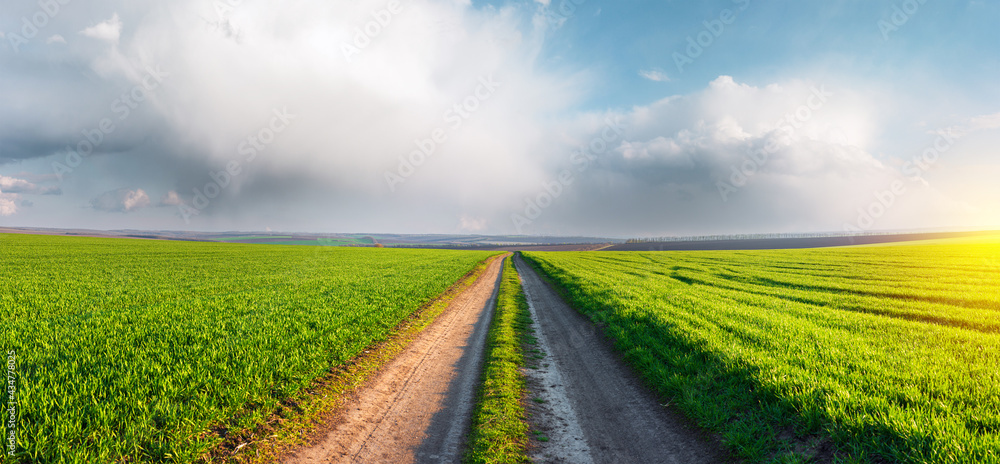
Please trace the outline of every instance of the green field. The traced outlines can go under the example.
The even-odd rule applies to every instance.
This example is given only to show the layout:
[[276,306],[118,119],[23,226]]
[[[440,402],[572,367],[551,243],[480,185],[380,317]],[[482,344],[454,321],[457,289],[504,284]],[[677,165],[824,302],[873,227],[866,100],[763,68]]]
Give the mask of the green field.
[[217,238],[213,239],[214,241],[225,242],[235,242],[251,240],[264,239],[292,239],[292,236],[261,236],[243,236],[229,237]]
[[659,393],[700,425],[718,433],[731,451],[751,462],[803,462],[811,460],[843,462],[1000,462],[1000,238],[909,245],[809,250],[705,252],[621,252],[525,253],[577,308],[606,330],[626,359]]
[[295,240],[293,236],[239,236],[235,237],[226,237],[213,239],[214,241],[232,243],[251,242],[255,244],[288,245],[332,246],[372,245],[374,242],[370,236],[348,236],[324,237],[316,239],[300,240]]
[[352,239],[319,239],[315,240],[279,240],[263,242],[259,242],[260,244],[283,245],[294,245],[317,246],[345,246],[365,244],[371,244],[371,241],[364,241]]
[[[219,428],[234,430],[260,423],[278,404],[375,342],[386,339],[403,319],[447,289],[494,252],[476,252],[303,247],[17,235],[0,235],[0,348],[17,352],[18,456],[1,455],[0,462],[191,462],[219,441]],[[0,412],[6,412],[7,398],[4,392]]]

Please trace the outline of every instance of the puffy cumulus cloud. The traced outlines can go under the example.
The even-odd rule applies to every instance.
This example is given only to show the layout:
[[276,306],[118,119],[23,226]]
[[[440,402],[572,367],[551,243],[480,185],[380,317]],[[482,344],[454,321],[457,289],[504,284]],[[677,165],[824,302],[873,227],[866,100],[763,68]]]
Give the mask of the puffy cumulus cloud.
[[760,88],[737,83],[730,76],[722,76],[711,83],[706,90],[690,96],[668,98],[647,107],[637,108],[631,113],[615,115],[627,129],[626,139],[599,159],[605,169],[639,176],[641,172],[651,183],[692,181],[693,172],[714,180],[728,180],[733,169],[747,160],[758,160],[755,173],[763,177],[799,177],[809,175],[846,177],[858,173],[881,169],[881,164],[857,145],[846,145],[839,139],[844,124],[866,119],[865,109],[851,96],[839,95],[822,85],[802,82]]
[[24,179],[5,176],[0,176],[0,190],[4,190],[9,192],[18,191],[22,191],[26,189],[32,189],[36,187],[35,184],[31,183]]
[[14,214],[18,211],[17,203],[20,199],[20,195],[11,193],[4,193],[0,190],[0,216],[9,216]]
[[123,24],[117,13],[114,13],[111,18],[81,30],[80,33],[85,36],[115,44],[119,42],[120,37]]
[[150,204],[150,200],[147,194],[143,190],[139,189],[134,191],[128,191],[125,196],[121,204],[124,211],[129,211],[147,206]]
[[150,200],[147,194],[141,189],[129,190],[131,189],[122,188],[103,193],[103,194],[91,200],[91,206],[96,210],[108,212],[120,212],[125,213],[137,210],[146,207],[150,205]]
[[[650,235],[790,231],[838,231],[856,222],[857,210],[880,200],[874,194],[887,191],[899,181],[907,192],[893,195],[888,211],[878,211],[878,228],[927,227],[919,220],[968,210],[931,188],[916,185],[898,167],[888,166],[867,150],[871,125],[878,125],[868,99],[847,89],[830,88],[819,82],[793,81],[759,87],[741,83],[722,75],[698,93],[671,97],[627,111],[585,115],[563,130],[568,144],[579,150],[553,165],[545,180],[533,191],[527,191],[508,222],[520,226],[521,232]],[[865,221],[861,228],[873,227]]]
[[42,186],[23,178],[0,175],[0,190],[12,193],[41,194],[42,195],[58,195],[63,194],[59,186]]
[[14,176],[0,175],[0,216],[10,216],[16,214],[20,207],[30,207],[34,205],[33,201],[23,198],[22,194],[37,195],[58,195],[62,193],[60,186],[44,185],[39,184],[52,182],[52,178],[47,175],[39,175],[23,172]]
[[164,195],[160,200],[158,206],[178,206],[184,203],[176,191],[171,190]]

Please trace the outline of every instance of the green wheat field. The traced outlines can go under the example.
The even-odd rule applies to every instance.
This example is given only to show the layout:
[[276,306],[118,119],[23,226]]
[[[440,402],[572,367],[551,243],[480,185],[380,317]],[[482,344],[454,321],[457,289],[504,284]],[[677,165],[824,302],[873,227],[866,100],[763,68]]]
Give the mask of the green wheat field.
[[[775,251],[656,252],[530,252],[524,256],[548,277],[569,302],[609,335],[625,358],[660,395],[702,427],[718,434],[726,448],[748,462],[1000,462],[1000,237],[879,246]],[[220,441],[217,428],[254,427],[284,399],[296,397],[314,381],[391,335],[398,324],[497,252],[284,246],[19,235],[0,235],[0,349],[16,353],[18,453],[0,462],[197,462]],[[4,391],[0,411],[6,415],[9,397]]]
[[701,426],[720,433],[725,444],[737,454],[753,462],[792,462],[809,459],[849,462],[1000,462],[1000,238],[830,249],[769,251],[526,253],[575,306],[603,328],[646,381]]
[[102,462],[193,462],[220,440],[212,429],[251,427],[271,413],[282,399],[291,397],[334,367],[347,362],[371,344],[386,339],[400,322],[424,304],[439,295],[494,252],[393,250],[365,248],[306,247],[20,235],[0,235],[0,316],[3,352],[16,351],[18,455],[0,457],[3,462],[97,463]]

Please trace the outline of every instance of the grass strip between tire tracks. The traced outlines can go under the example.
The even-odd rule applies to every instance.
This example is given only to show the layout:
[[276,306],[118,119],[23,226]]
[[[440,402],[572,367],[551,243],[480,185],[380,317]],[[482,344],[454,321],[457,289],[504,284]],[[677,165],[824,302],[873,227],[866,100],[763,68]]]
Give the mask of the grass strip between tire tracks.
[[497,298],[497,305],[489,330],[481,385],[473,415],[465,462],[480,464],[529,462],[526,454],[528,428],[523,400],[525,389],[525,380],[521,370],[525,366],[523,344],[528,341],[531,320],[527,302],[511,257],[507,257],[504,263],[502,279]]

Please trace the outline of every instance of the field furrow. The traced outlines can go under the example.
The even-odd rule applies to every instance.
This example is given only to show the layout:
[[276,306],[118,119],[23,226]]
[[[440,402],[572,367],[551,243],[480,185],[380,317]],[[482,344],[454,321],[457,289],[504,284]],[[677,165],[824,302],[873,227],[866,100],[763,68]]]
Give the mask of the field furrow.
[[571,303],[601,325],[644,379],[704,427],[719,432],[732,451],[754,462],[842,459],[896,462],[1000,462],[1000,276],[992,265],[1000,255],[1000,245],[992,239],[974,243],[748,252],[641,252],[529,253],[525,254],[557,284]]

